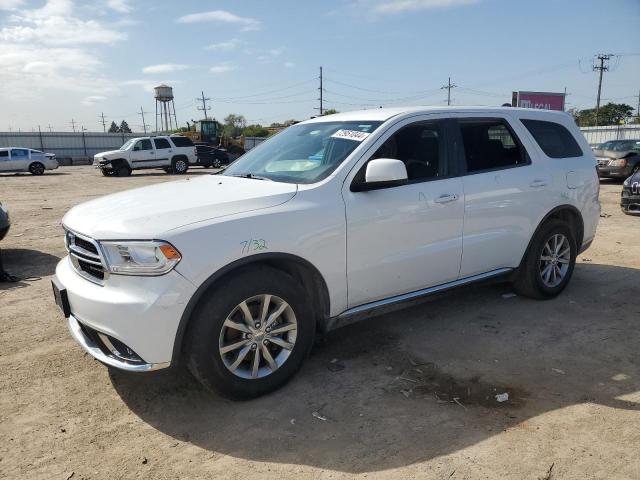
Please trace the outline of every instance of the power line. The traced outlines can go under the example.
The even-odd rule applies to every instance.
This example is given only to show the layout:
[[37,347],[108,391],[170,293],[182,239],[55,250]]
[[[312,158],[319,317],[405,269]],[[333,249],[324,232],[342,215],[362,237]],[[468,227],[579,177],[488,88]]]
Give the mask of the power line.
[[204,92],[202,90],[202,95],[201,97],[196,99],[197,101],[201,101],[202,103],[202,107],[196,107],[198,111],[199,110],[204,112],[204,119],[208,121],[207,110],[211,109],[212,108],[207,106],[206,102],[211,100],[211,98],[207,97],[204,96]]
[[451,83],[451,79],[452,78],[448,77],[448,84],[444,86],[441,87],[441,89],[447,89],[447,105],[450,106],[451,99],[450,95],[451,93],[451,89],[456,87],[456,85]]
[[[610,58],[614,56],[613,54],[599,54],[596,58],[600,63],[598,66],[597,64],[592,67],[594,71],[599,70],[599,77],[597,99],[595,117],[595,126],[598,126],[598,118],[600,105],[602,81],[604,72],[609,70],[608,62]],[[607,63],[605,66],[605,62]]]

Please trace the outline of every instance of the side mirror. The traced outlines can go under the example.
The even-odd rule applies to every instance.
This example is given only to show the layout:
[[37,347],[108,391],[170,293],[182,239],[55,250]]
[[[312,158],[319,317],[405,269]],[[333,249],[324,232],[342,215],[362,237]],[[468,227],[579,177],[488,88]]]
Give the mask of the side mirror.
[[403,185],[409,181],[405,164],[401,160],[385,158],[378,158],[370,161],[367,165],[365,175],[365,181],[358,184],[352,185],[351,191],[365,191]]

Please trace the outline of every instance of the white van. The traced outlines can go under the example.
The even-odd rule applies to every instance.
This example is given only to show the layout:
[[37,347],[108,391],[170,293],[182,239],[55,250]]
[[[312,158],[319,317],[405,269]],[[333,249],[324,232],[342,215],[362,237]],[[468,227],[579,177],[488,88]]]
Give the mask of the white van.
[[34,175],[42,175],[45,170],[50,170],[57,169],[59,165],[54,154],[44,152],[32,149],[24,148],[8,147],[6,148],[0,148],[0,173],[11,172],[29,172]]

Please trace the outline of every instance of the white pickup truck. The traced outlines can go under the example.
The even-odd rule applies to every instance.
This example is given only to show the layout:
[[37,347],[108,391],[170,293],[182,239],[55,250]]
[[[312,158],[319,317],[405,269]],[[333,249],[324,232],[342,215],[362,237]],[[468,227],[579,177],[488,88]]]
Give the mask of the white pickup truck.
[[106,176],[115,176],[122,177],[129,176],[133,170],[163,168],[165,172],[181,174],[186,173],[190,164],[196,163],[197,159],[196,149],[192,141],[188,137],[176,135],[170,136],[157,136],[133,138],[129,140],[118,150],[102,152],[95,155],[93,165],[101,170],[102,174]]

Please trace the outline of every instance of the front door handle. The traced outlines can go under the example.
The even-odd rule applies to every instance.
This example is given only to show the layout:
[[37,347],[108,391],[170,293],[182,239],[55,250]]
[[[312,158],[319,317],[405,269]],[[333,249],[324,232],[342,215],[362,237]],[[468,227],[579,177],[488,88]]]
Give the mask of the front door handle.
[[441,204],[452,202],[458,199],[459,198],[457,194],[443,194],[436,198],[433,202]]
[[155,154],[155,152],[153,151],[151,151],[150,154]]
[[533,188],[542,188],[547,186],[548,184],[548,182],[544,180],[540,179],[536,179],[530,183],[530,187]]

